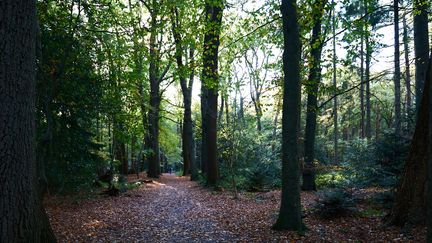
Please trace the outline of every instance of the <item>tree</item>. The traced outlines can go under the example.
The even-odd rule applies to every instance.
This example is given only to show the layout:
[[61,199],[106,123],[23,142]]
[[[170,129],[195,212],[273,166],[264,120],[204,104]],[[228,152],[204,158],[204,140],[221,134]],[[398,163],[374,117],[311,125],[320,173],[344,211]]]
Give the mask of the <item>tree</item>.
[[253,45],[250,50],[251,52],[250,58],[248,54],[250,51],[246,51],[244,55],[244,59],[247,67],[249,79],[250,95],[255,111],[257,127],[258,132],[261,132],[262,128],[262,124],[261,120],[263,113],[262,103],[261,98],[263,94],[263,90],[264,86],[267,76],[267,69],[265,69],[263,77],[261,77],[260,73],[265,67],[268,63],[269,56],[263,47],[262,51],[263,59],[261,63],[259,63],[260,56],[258,56],[259,50]]
[[[336,19],[336,15],[335,10],[333,10],[332,17],[332,42],[333,46],[332,53],[333,54],[332,59],[332,80],[334,91],[333,95],[335,96],[333,102],[333,111],[334,133],[333,140],[334,146],[334,161],[333,159],[334,165],[338,163],[338,130],[338,100],[336,95],[337,93],[337,74],[336,63],[337,59],[336,54],[336,26],[337,24]],[[334,6],[334,0],[332,2],[332,6]]]
[[201,149],[202,163],[206,163],[207,184],[211,186],[216,186],[219,177],[217,155],[217,116],[218,84],[219,80],[218,69],[218,51],[220,43],[220,36],[224,3],[222,0],[205,0],[205,17],[203,53],[202,57],[203,61],[202,78],[201,77],[202,85],[201,101],[202,117],[202,142]]
[[196,181],[197,174],[197,170],[195,162],[194,143],[193,125],[191,108],[192,100],[192,90],[194,79],[194,58],[195,48],[191,42],[190,46],[189,57],[191,63],[189,73],[189,83],[187,80],[187,67],[184,63],[183,60],[185,44],[180,33],[182,31],[178,9],[175,5],[172,9],[171,23],[172,21],[172,32],[176,47],[175,56],[178,70],[177,72],[179,77],[183,98],[184,112],[183,116],[182,139],[183,170],[183,175],[192,174],[191,179]]
[[428,22],[428,0],[414,0],[414,9],[413,13],[414,17],[414,40],[415,62],[415,91],[416,105],[417,111],[421,103],[422,94],[424,86],[427,68],[427,62],[429,53]]
[[284,44],[283,63],[284,82],[282,120],[282,192],[280,209],[278,218],[273,228],[280,230],[286,229],[296,231],[303,231],[303,226],[301,216],[300,185],[300,171],[298,138],[299,134],[300,120],[301,89],[300,78],[300,66],[301,48],[299,26],[297,16],[297,5],[295,0],[282,0],[281,8],[283,27]]
[[395,112],[394,123],[395,121],[394,128],[396,133],[400,135],[401,125],[401,94],[400,79],[401,75],[400,66],[400,52],[399,29],[399,9],[398,0],[393,0],[394,18],[394,98],[394,108]]
[[0,209],[1,213],[0,222],[0,242],[56,242],[55,237],[49,224],[48,218],[42,205],[41,195],[38,194],[38,179],[35,148],[36,133],[35,129],[36,73],[36,36],[37,30],[36,7],[36,1],[16,1],[8,0],[1,3],[2,14],[0,20],[4,24],[0,25],[0,32],[2,37],[0,41],[0,52],[4,55],[0,60],[0,105],[2,111],[0,115],[0,145],[1,149],[0,160]]
[[[405,163],[404,169],[398,186],[394,205],[389,218],[390,223],[403,226],[407,224],[416,224],[425,220],[427,207],[426,194],[426,189],[428,173],[428,151],[430,142],[428,135],[430,130],[429,123],[430,123],[428,111],[430,106],[429,102],[430,92],[431,72],[428,71],[420,106],[418,116],[409,154]],[[431,63],[428,70],[432,70]]]
[[[432,95],[429,95],[429,104],[428,109],[429,121],[428,119],[429,125],[428,123],[429,128],[428,141],[429,141],[428,146],[428,186],[427,184],[428,192],[427,204],[428,206],[426,210],[427,210],[428,219],[427,224],[428,229],[427,238],[427,242],[432,242],[432,142],[431,144],[432,138],[432,104]],[[429,76],[429,83],[432,76],[432,55],[431,57],[428,74]],[[429,85],[429,89],[428,90],[429,94],[432,94],[432,85]]]
[[[403,18],[403,37],[404,51],[405,71],[405,77],[406,97],[406,111],[408,115],[412,107],[411,88],[411,80],[410,65],[409,54],[410,52],[409,47],[408,28],[406,16],[406,13],[404,13]],[[409,122],[407,125],[409,129]]]
[[303,182],[302,189],[306,191],[316,190],[314,166],[314,157],[317,116],[318,108],[317,104],[318,100],[317,98],[319,89],[319,85],[321,81],[321,57],[324,44],[322,32],[322,25],[324,12],[324,8],[327,2],[326,0],[318,0],[313,4],[312,13],[312,20],[313,24],[312,35],[310,46],[311,50],[311,54],[309,66],[309,72],[308,81],[306,86],[308,95],[307,102],[307,108],[304,146],[305,150],[305,167],[303,170]]
[[162,40],[158,40],[159,32],[163,30],[161,16],[163,10],[162,5],[163,3],[156,0],[151,0],[151,2],[145,4],[145,5],[150,13],[150,23],[149,54],[149,70],[150,92],[150,98],[148,114],[148,136],[147,141],[151,150],[149,157],[149,161],[148,176],[154,178],[159,177],[160,171],[160,157],[159,134],[160,108],[162,97],[162,92],[160,86],[164,78],[170,67],[170,63],[167,64],[163,70],[161,70],[162,59],[160,47]]

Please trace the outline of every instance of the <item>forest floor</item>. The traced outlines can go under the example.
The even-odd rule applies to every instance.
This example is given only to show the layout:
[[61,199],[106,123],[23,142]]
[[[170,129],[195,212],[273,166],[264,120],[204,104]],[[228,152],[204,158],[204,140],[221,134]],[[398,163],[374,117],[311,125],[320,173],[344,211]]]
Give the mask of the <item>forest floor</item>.
[[[306,214],[304,221],[309,229],[303,237],[291,232],[270,230],[276,219],[280,200],[280,191],[275,191],[256,193],[241,192],[238,199],[233,199],[232,193],[227,191],[217,192],[211,191],[191,181],[186,177],[179,177],[165,173],[161,178],[149,183],[144,183],[136,189],[129,190],[117,197],[103,196],[96,192],[92,197],[68,196],[50,196],[46,198],[45,205],[54,231],[59,242],[205,242],[425,242],[425,228],[421,227],[415,228],[408,233],[402,234],[400,228],[394,227],[382,227],[382,215],[364,214],[353,215],[333,220],[323,220],[312,214]],[[308,193],[302,192],[302,203],[306,212],[312,208],[317,198],[316,193]],[[130,175],[128,181],[137,181],[136,176]]]

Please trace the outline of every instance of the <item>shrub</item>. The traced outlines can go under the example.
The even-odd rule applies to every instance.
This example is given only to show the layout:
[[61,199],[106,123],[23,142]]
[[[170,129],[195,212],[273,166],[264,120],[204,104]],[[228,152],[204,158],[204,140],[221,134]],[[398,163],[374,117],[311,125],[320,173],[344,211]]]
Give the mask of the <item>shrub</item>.
[[388,191],[380,192],[375,194],[371,199],[372,202],[381,205],[383,208],[387,209],[391,209],[393,205],[395,199],[393,190],[392,192],[391,190]]
[[315,213],[320,217],[324,219],[331,219],[339,217],[348,215],[357,212],[355,202],[352,197],[350,193],[341,189],[334,189],[328,190],[322,192],[319,197],[314,207]]
[[332,172],[321,174],[317,174],[316,179],[316,184],[317,188],[342,188],[349,184],[349,180],[348,179],[344,173],[340,171],[332,171]]

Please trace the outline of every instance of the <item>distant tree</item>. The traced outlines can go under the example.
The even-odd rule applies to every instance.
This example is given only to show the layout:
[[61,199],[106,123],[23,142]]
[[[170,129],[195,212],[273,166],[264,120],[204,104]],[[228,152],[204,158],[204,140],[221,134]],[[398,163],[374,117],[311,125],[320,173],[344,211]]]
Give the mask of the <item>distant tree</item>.
[[282,0],[281,9],[283,25],[284,44],[283,63],[284,83],[282,117],[282,193],[280,209],[278,218],[273,228],[279,230],[284,230],[303,231],[303,226],[301,216],[300,185],[300,170],[298,138],[299,138],[301,94],[300,73],[301,44],[299,26],[297,16],[297,5],[295,0]]
[[159,130],[160,114],[162,95],[161,84],[166,74],[169,70],[171,64],[167,64],[162,70],[161,41],[162,41],[159,37],[162,30],[163,9],[163,3],[156,0],[148,0],[143,2],[150,14],[150,25],[149,30],[150,34],[149,43],[149,70],[150,92],[150,99],[147,119],[148,117],[148,133],[147,142],[151,151],[148,160],[149,160],[148,175],[150,177],[155,178],[159,177],[160,171],[160,157]]
[[313,4],[312,13],[312,22],[313,24],[311,42],[310,41],[311,54],[309,60],[309,74],[306,89],[308,94],[307,101],[307,108],[304,146],[305,152],[305,166],[303,170],[303,182],[302,189],[306,191],[316,190],[314,164],[314,155],[317,120],[318,104],[318,98],[319,85],[321,81],[321,57],[324,44],[324,37],[322,32],[322,28],[324,13],[324,9],[327,3],[327,0],[318,0]]
[[[411,85],[410,58],[409,59],[410,53],[409,45],[408,30],[408,26],[407,22],[406,13],[404,13],[403,18],[403,37],[404,51],[405,71],[405,78],[406,98],[406,113],[408,114],[412,107],[411,89]],[[407,125],[409,128],[409,123]]]
[[401,92],[400,81],[401,77],[400,64],[400,52],[399,29],[399,0],[393,0],[394,20],[394,79],[394,109],[395,113],[394,122],[395,122],[394,127],[396,133],[400,135],[401,125]]
[[191,106],[192,104],[192,90],[194,79],[194,64],[195,48],[193,43],[190,43],[188,56],[189,55],[190,62],[189,71],[186,64],[184,63],[183,58],[185,54],[185,49],[187,50],[184,39],[181,34],[182,29],[181,22],[181,17],[177,6],[173,6],[171,15],[172,31],[176,47],[175,56],[177,64],[177,71],[183,96],[184,114],[183,113],[182,142],[183,168],[183,175],[187,175],[191,173],[191,179],[195,180],[197,176],[197,170],[195,162],[194,141],[192,114]]
[[2,12],[0,19],[0,51],[2,55],[0,62],[0,105],[1,109],[0,118],[0,210],[0,242],[56,242],[55,237],[51,229],[48,218],[42,205],[42,199],[38,189],[38,178],[35,149],[36,133],[35,129],[36,93],[36,36],[37,30],[36,7],[36,1],[14,0],[1,1],[0,8]]

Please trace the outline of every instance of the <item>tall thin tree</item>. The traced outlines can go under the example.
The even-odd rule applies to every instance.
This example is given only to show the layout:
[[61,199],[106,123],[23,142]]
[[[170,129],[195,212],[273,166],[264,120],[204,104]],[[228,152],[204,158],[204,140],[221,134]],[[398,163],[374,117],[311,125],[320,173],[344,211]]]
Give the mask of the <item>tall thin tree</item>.
[[394,109],[395,113],[394,122],[394,128],[396,133],[400,135],[401,125],[401,98],[400,75],[401,77],[400,70],[400,52],[399,29],[399,4],[398,0],[393,0],[394,17],[394,73]]
[[324,8],[328,0],[318,0],[313,4],[312,13],[312,19],[313,23],[312,36],[310,45],[311,47],[310,68],[307,86],[307,91],[308,95],[307,102],[307,108],[304,146],[305,150],[305,167],[303,170],[303,182],[302,189],[306,191],[316,190],[314,164],[314,158],[315,142],[318,106],[317,107],[319,85],[321,81],[321,57],[324,44],[322,33],[322,23],[324,12]]
[[283,61],[284,85],[283,91],[282,130],[282,193],[280,209],[278,218],[273,228],[280,230],[284,229],[296,231],[303,231],[303,226],[301,215],[300,186],[300,174],[299,151],[298,141],[300,124],[301,89],[300,78],[300,67],[301,49],[300,34],[297,13],[297,5],[296,0],[282,0],[281,8],[283,27],[284,44]]
[[[171,14],[172,30],[176,48],[175,55],[177,66],[177,71],[183,96],[184,113],[183,115],[182,140],[183,170],[183,175],[187,175],[191,172],[194,172],[191,178],[196,180],[195,157],[193,152],[194,142],[193,129],[191,105],[192,103],[192,88],[194,79],[193,72],[194,46],[190,47],[189,57],[192,61],[191,70],[187,70],[187,66],[184,64],[183,59],[185,46],[180,32],[182,29],[180,23],[179,11],[177,7],[173,5]],[[188,73],[190,73],[189,83],[188,81]]]

